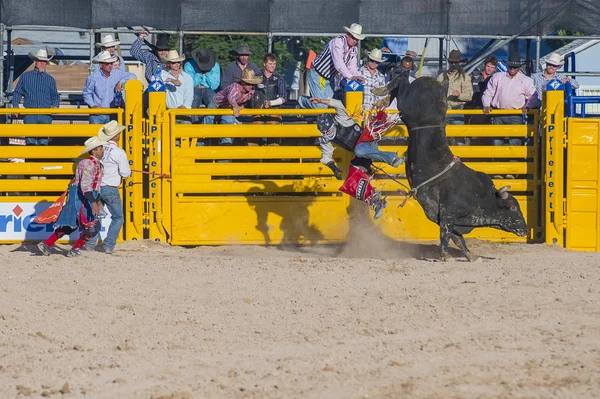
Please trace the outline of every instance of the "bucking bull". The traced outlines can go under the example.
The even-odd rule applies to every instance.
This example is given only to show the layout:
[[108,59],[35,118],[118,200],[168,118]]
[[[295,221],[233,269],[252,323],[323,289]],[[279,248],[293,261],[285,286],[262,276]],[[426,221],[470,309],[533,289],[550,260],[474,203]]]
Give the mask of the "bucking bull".
[[408,85],[406,74],[398,74],[379,94],[389,93],[392,101],[396,96],[399,110],[409,133],[408,148],[406,158],[406,175],[411,188],[411,192],[422,207],[428,219],[440,226],[441,256],[443,260],[449,259],[448,247],[450,238],[461,249],[470,262],[477,258],[470,253],[463,236],[477,227],[490,227],[513,233],[519,236],[527,236],[528,229],[518,202],[508,191],[511,187],[505,186],[497,190],[492,181],[486,174],[472,170],[455,157],[448,146],[445,130],[447,87],[430,78],[420,78]]

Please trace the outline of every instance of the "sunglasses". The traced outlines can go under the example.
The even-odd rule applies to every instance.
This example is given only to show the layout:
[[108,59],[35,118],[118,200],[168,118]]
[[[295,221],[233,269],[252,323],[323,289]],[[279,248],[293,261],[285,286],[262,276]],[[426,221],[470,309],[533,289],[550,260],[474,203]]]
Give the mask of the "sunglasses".
[[510,67],[509,65],[508,69],[520,69],[520,67]]
[[549,67],[559,68],[559,65],[558,65],[547,63],[546,65]]

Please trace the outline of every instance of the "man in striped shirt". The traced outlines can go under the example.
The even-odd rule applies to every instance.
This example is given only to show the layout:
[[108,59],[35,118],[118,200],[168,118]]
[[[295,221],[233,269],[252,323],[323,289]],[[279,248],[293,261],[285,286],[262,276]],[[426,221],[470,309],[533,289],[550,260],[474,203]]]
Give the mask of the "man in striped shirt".
[[531,77],[535,86],[540,106],[542,101],[542,93],[546,90],[546,86],[549,81],[555,79],[559,80],[564,84],[570,82],[573,89],[579,88],[579,84],[576,80],[572,80],[567,76],[556,71],[564,64],[564,58],[557,53],[551,53],[546,59],[546,65],[544,70],[540,72],[532,74]]
[[[26,72],[20,76],[18,84],[13,93],[12,102],[13,108],[18,108],[22,98],[24,98],[23,104],[24,108],[58,108],[60,99],[57,89],[55,79],[47,73],[46,66],[52,57],[48,57],[46,49],[40,49],[35,53],[30,51],[29,55],[34,61],[34,69]],[[52,124],[52,119],[51,115],[26,115],[22,122],[26,124]],[[26,138],[26,145],[48,145],[48,138]],[[19,112],[15,112],[12,117],[17,117]]]
[[165,64],[163,64],[161,60],[168,55],[170,48],[168,41],[168,35],[162,34],[157,35],[157,44],[150,50],[141,49],[144,43],[144,39],[148,36],[149,32],[144,28],[136,40],[132,43],[129,54],[139,61],[145,64],[146,68],[145,73],[146,80],[150,83],[154,75],[166,68]]
[[[310,90],[311,97],[324,98],[330,98],[334,97],[335,79],[338,75],[347,80],[357,80],[364,84],[364,78],[358,70],[358,42],[364,38],[361,25],[354,23],[349,27],[344,27],[346,34],[332,39],[321,53],[317,56],[307,74],[307,78]],[[326,104],[314,103],[310,101],[310,97],[304,96],[297,101],[302,108],[326,108]]]

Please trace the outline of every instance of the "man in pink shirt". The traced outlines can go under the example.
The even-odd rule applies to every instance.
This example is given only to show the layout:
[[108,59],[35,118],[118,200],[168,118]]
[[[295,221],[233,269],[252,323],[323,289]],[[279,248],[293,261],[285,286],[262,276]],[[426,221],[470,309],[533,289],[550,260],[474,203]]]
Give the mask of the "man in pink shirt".
[[[535,108],[538,102],[537,93],[532,79],[521,72],[520,68],[523,64],[520,59],[519,54],[512,54],[507,62],[508,72],[496,72],[490,79],[486,89],[482,96],[483,110],[486,115],[492,115],[492,124],[522,124],[528,109]],[[510,110],[521,109],[524,115],[501,115],[501,111],[493,111],[496,109],[503,109]],[[509,145],[521,145],[521,139],[509,139]],[[502,145],[502,140],[494,140],[494,145]]]
[[326,105],[311,102],[309,98],[314,97],[325,99],[333,98],[336,84],[336,77],[340,77],[348,80],[357,80],[364,84],[364,77],[362,77],[358,69],[358,42],[363,39],[362,28],[360,24],[353,23],[350,27],[344,27],[346,34],[337,37],[331,40],[320,54],[316,57],[307,73],[307,79],[309,86],[311,96],[302,97],[297,101],[302,108],[326,108]]

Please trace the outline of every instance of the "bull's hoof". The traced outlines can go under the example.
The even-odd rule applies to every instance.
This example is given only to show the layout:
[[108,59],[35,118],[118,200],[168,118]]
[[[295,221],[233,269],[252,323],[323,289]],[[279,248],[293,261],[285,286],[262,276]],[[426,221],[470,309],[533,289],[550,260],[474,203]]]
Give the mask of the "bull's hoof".
[[454,261],[454,258],[447,252],[443,251],[441,255],[441,260],[445,262],[452,261]]

